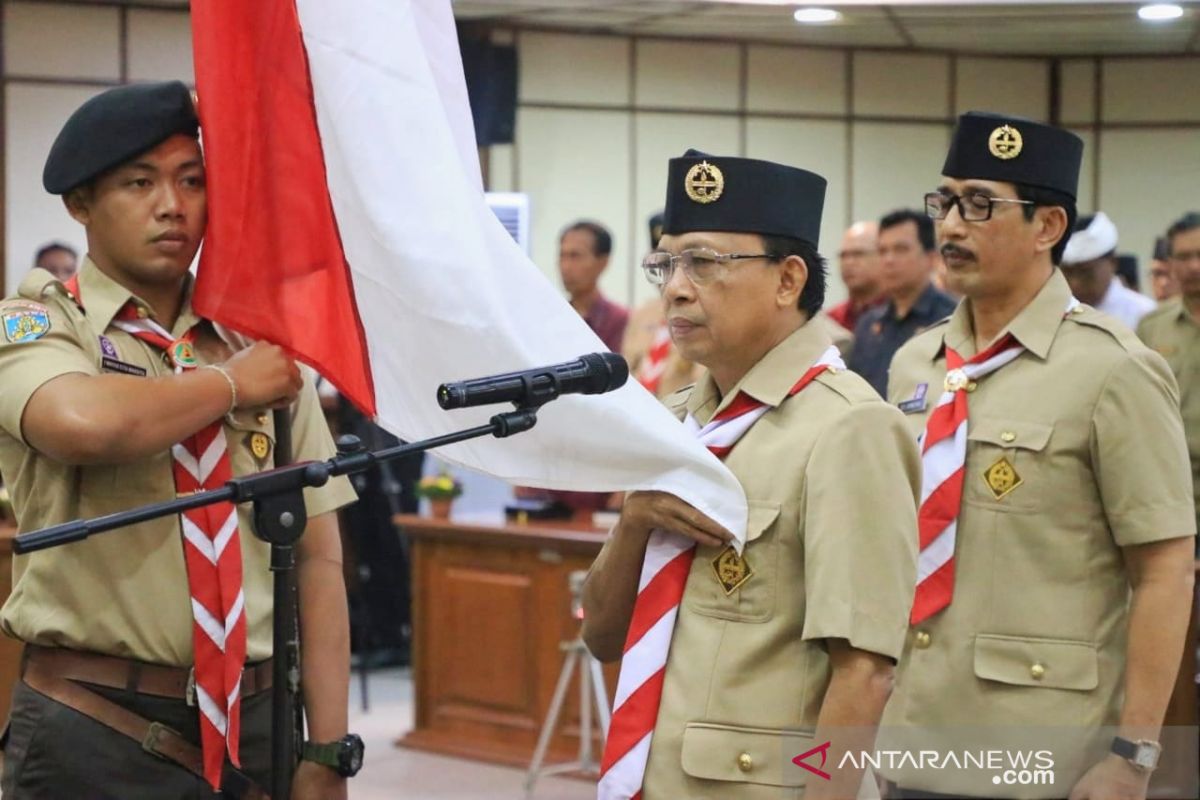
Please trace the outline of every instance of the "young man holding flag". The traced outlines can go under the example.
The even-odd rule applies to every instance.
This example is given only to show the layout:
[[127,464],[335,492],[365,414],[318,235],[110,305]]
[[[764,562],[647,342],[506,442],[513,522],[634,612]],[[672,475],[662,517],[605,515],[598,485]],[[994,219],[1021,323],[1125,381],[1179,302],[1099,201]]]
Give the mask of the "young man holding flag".
[[1083,142],[1071,132],[1023,119],[973,112],[960,117],[937,189],[925,196],[926,211],[935,221],[949,287],[966,298],[950,318],[907,342],[892,362],[888,397],[908,413],[914,434],[921,434],[923,474],[918,582],[904,657],[882,736],[923,752],[1043,752],[1037,766],[1052,771],[1052,780],[1022,785],[1000,769],[930,769],[902,763],[884,774],[898,786],[889,797],[957,797],[1142,798],[1161,749],[1157,739],[1180,659],[1191,599],[1192,489],[1176,382],[1165,362],[1116,319],[1075,301],[1058,265],[1072,229]]
[[[739,554],[728,532],[673,494],[633,492],[584,589],[584,641],[601,660],[624,659],[600,779],[600,798],[765,798],[804,786],[807,797],[854,797],[862,781],[862,770],[835,768],[843,750],[869,747],[890,689],[892,671],[902,645],[915,576],[915,506],[919,461],[901,414],[883,402],[860,377],[846,371],[823,326],[808,324],[823,303],[825,275],[817,244],[826,180],[812,173],[771,162],[688,153],[670,163],[663,239],[642,264],[649,280],[659,286],[673,341],[683,356],[708,368],[704,378],[666,401],[676,414],[737,477],[750,502],[747,542]],[[794,765],[787,758],[815,751],[812,760]]]
[[[43,184],[85,228],[89,251],[78,277],[64,284],[43,270],[32,271],[16,297],[0,303],[5,332],[0,339],[0,461],[23,532],[216,488],[229,478],[271,468],[275,435],[270,408],[292,407],[295,460],[325,460],[334,450],[312,386],[281,348],[261,342],[235,353],[191,307],[192,283],[188,270],[206,231],[206,179],[191,96],[182,82],[122,86],[89,99],[67,120],[46,161]],[[14,559],[14,590],[0,614],[5,633],[26,642],[22,681],[16,688],[5,748],[3,790],[5,800],[38,797],[184,798],[223,788],[226,797],[262,797],[248,781],[269,784],[272,587],[267,545],[253,536],[249,508],[226,503],[152,521]],[[335,510],[355,499],[343,477],[306,493],[308,527],[297,548],[304,688],[309,734],[314,743],[334,743],[347,735],[348,624]],[[292,798],[345,798],[345,774],[306,760],[295,774]]]

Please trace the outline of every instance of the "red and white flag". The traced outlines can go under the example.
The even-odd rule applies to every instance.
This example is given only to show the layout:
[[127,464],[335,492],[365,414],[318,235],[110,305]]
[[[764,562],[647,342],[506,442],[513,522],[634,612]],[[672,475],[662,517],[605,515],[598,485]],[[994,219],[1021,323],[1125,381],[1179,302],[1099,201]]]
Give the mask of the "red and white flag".
[[[450,0],[257,0],[250,2],[193,1],[192,14],[199,114],[209,177],[209,226],[198,272],[195,306],[201,314],[241,333],[278,343],[313,366],[393,433],[411,441],[485,423],[496,407],[444,412],[435,401],[439,383],[570,360],[604,346],[518,247],[486,205]],[[518,484],[568,490],[603,491],[655,489],[676,493],[740,536],[747,516],[744,496],[734,477],[633,380],[616,392],[598,396],[566,396],[544,407],[534,430],[503,441],[483,438],[439,450],[451,460]]]

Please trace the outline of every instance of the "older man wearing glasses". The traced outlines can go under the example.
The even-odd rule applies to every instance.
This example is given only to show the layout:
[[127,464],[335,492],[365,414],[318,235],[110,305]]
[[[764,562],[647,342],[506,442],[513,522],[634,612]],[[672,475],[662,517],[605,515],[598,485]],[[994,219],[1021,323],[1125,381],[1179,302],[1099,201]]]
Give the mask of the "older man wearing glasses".
[[643,265],[647,278],[660,289],[672,339],[683,356],[708,368],[700,381],[666,400],[676,414],[740,480],[749,502],[748,541],[740,552],[729,544],[730,534],[671,494],[632,493],[584,588],[584,640],[601,660],[624,659],[600,782],[600,798],[762,798],[805,789],[805,798],[854,797],[862,781],[862,765],[839,766],[843,750],[871,746],[905,632],[915,569],[917,452],[900,413],[885,403],[860,377],[845,370],[823,324],[809,323],[824,301],[825,265],[816,248],[826,181],[813,173],[768,162],[690,153],[670,162],[664,237]]
[[1160,726],[1179,662],[1189,611],[1193,518],[1191,482],[1175,380],[1166,363],[1120,322],[1074,300],[1058,265],[1072,227],[1083,143],[1065,130],[1015,118],[970,112],[959,119],[938,189],[925,197],[953,289],[966,297],[949,319],[911,340],[895,355],[888,397],[908,412],[913,433],[921,435],[923,471],[918,582],[904,658],[884,720],[888,746],[936,753],[933,758],[897,763],[882,771],[898,786],[888,797],[1142,798],[1160,753]]

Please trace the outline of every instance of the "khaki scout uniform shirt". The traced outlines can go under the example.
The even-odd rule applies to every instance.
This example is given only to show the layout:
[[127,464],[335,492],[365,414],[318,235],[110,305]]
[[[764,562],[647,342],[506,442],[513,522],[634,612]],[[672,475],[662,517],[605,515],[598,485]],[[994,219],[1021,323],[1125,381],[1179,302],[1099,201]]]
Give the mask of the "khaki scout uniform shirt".
[[[1179,385],[1182,419],[1192,466],[1193,486],[1196,498],[1200,498],[1200,327],[1186,308],[1181,298],[1177,297],[1165,302],[1142,320],[1137,329],[1139,337],[1149,347],[1165,358]],[[1197,507],[1197,520],[1200,527],[1200,507]]]
[[[176,495],[169,451],[133,463],[69,467],[31,449],[22,438],[21,418],[29,397],[48,380],[71,372],[97,376],[102,372],[101,333],[116,347],[119,361],[145,370],[150,378],[174,373],[159,351],[110,324],[117,311],[130,299],[141,308],[146,305],[86,260],[78,276],[85,314],[49,274],[37,269],[20,285],[21,298],[0,302],[0,312],[36,303],[45,309],[51,328],[42,338],[13,344],[0,332],[0,470],[8,484],[22,532],[171,499]],[[30,643],[71,648],[177,666],[192,664],[192,616],[178,517],[168,517],[94,536],[76,543],[14,558],[13,591],[0,613],[0,625],[7,634]],[[269,568],[269,546],[252,535],[251,504],[239,508],[248,637],[247,658],[252,662],[271,657],[273,584]],[[239,411],[224,423],[234,476],[273,467],[274,421],[270,412]],[[307,382],[293,412],[293,448],[296,461],[328,459],[335,451],[311,382]],[[322,488],[305,490],[309,518],[354,501],[355,496],[346,478],[335,478]],[[195,346],[201,364],[222,360],[230,353],[208,324],[203,322]],[[172,334],[181,336],[199,320],[190,305],[190,289]],[[250,436],[265,433],[271,446],[267,456],[258,460],[250,449]]]
[[681,390],[673,405],[682,417],[682,401],[703,426],[742,391],[772,407],[740,440],[724,462],[744,488],[750,505],[745,557],[754,573],[728,597],[715,576],[713,561],[723,548],[698,547],[676,621],[644,784],[645,800],[772,800],[801,797],[808,773],[790,760],[815,746],[812,736],[830,677],[830,664],[822,639],[846,638],[853,647],[896,659],[900,653],[915,584],[915,501],[919,480],[919,458],[901,414],[885,403],[859,376],[844,370],[824,372],[793,398],[786,393],[831,343],[819,325],[805,325],[767,354],[723,399],[707,374],[693,390]]
[[[881,769],[882,773],[902,787],[971,796],[1062,797],[1107,750],[1113,735],[1096,729],[1117,724],[1121,706],[1130,590],[1121,547],[1195,534],[1192,493],[1175,381],[1165,363],[1120,322],[1083,304],[1064,316],[1071,291],[1057,269],[1036,297],[1007,328],[1028,351],[980,381],[968,396],[969,416],[963,497],[957,528],[954,595],[949,607],[910,630],[893,694],[885,711],[878,747],[962,752],[988,749],[1053,750],[1054,784],[1038,786],[996,785],[994,769]],[[919,435],[942,389],[946,368],[943,342],[967,359],[976,353],[967,301],[948,320],[915,337],[898,352],[892,364],[888,399],[907,408],[913,436]],[[990,470],[1004,459],[1019,481],[1010,488]]]

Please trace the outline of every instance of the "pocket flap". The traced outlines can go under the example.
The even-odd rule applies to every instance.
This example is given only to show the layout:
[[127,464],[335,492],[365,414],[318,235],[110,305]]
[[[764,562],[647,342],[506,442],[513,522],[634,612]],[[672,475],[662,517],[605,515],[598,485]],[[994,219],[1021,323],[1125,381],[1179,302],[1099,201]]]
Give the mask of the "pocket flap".
[[753,541],[758,538],[773,524],[780,514],[780,505],[762,502],[750,501],[748,505],[747,534],[747,542]]
[[1001,447],[1039,451],[1045,448],[1053,430],[1053,425],[1032,422],[995,419],[977,419],[969,421],[968,440],[979,441]]
[[790,760],[812,749],[812,733],[807,731],[753,728],[705,723],[688,723],[685,728],[682,746],[681,766],[684,772],[694,778],[787,787],[804,786],[806,771]]
[[1098,687],[1098,653],[1095,645],[1087,642],[995,635],[976,635],[974,650],[974,670],[977,677],[1014,685],[1044,687],[1088,691]]

